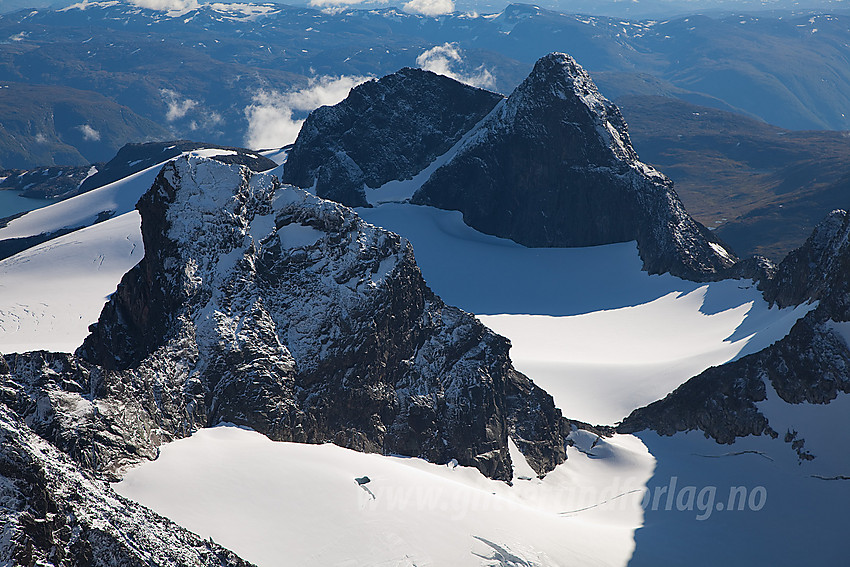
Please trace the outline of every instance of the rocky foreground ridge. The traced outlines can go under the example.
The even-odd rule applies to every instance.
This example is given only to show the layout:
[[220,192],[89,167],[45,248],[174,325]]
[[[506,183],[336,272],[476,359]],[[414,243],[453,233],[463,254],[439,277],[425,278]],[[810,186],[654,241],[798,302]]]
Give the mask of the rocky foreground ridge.
[[[663,399],[633,412],[618,428],[620,432],[629,433],[650,429],[664,435],[672,435],[681,431],[699,430],[720,443],[733,443],[736,438],[752,435],[768,435],[775,437],[789,433],[772,424],[757,404],[775,395],[788,404],[828,404],[842,394],[850,394],[850,351],[848,347],[846,327],[850,321],[850,213],[836,209],[817,226],[803,246],[789,254],[777,268],[775,276],[760,283],[766,300],[784,307],[815,301],[817,306],[795,324],[789,334],[766,349],[720,366],[710,368],[687,382]],[[811,458],[804,451],[798,450],[801,459]]]
[[[162,443],[223,422],[248,426],[276,440],[316,443],[332,442],[355,450],[418,456],[441,464],[453,459],[497,480],[513,478],[507,439],[509,435],[541,476],[563,461],[571,426],[554,406],[552,398],[511,366],[507,342],[469,314],[444,304],[424,283],[408,241],[362,221],[351,209],[281,184],[276,177],[204,158],[190,157],[167,164],[139,204],[146,256],[124,278],[76,355],[39,352],[8,355],[0,363],[3,434],[13,441],[0,450],[3,477],[14,479],[6,529],[11,553],[47,558],[55,545],[70,550],[66,523],[50,520],[60,513],[77,517],[73,502],[56,508],[70,486],[116,476],[126,466],[154,456]],[[186,538],[173,553],[189,553],[185,564],[204,565],[210,557],[232,565],[219,548]],[[127,505],[98,484],[86,498],[111,502],[84,530],[119,513],[113,508]],[[114,553],[130,564],[149,553],[144,546],[118,544]],[[93,554],[113,553],[110,534],[90,544]],[[69,480],[36,476],[54,465],[66,471]],[[45,536],[36,539],[28,524],[42,525]],[[14,496],[26,490],[41,490],[48,496]],[[141,511],[152,525],[164,526],[163,520]],[[42,450],[49,464],[27,456]]]

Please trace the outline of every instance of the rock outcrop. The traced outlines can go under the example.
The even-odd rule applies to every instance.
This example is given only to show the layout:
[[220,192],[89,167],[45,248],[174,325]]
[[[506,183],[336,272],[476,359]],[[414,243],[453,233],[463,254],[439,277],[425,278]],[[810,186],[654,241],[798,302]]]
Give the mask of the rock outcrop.
[[502,99],[502,95],[471,87],[440,75],[419,69],[405,68],[379,80],[367,82],[354,88],[346,99],[334,106],[324,106],[312,112],[305,122],[284,166],[283,181],[301,187],[314,187],[317,195],[354,207],[368,205],[366,191],[380,187],[389,181],[410,179],[447,151]]
[[789,334],[766,349],[721,366],[710,368],[687,382],[663,399],[633,412],[619,427],[620,432],[630,433],[650,429],[664,435],[671,435],[681,431],[700,430],[721,443],[732,443],[738,437],[767,434],[775,437],[783,433],[780,427],[772,425],[758,405],[774,393],[788,404],[827,404],[841,394],[850,394],[850,350],[843,327],[850,321],[850,216],[844,211],[833,211],[816,229],[803,246],[789,254],[779,266],[774,277],[761,283],[766,299],[784,307],[817,301],[817,306],[795,324]]
[[672,274],[696,280],[717,279],[738,261],[733,252],[686,212],[667,177],[640,162],[630,143],[625,122],[617,107],[601,96],[586,72],[569,56],[555,52],[539,60],[530,75],[507,99],[424,71],[407,69],[355,88],[343,103],[314,111],[306,121],[284,167],[284,181],[313,190],[320,196],[357,207],[388,199],[371,191],[395,180],[409,180],[407,190],[391,192],[389,200],[409,199],[412,203],[462,211],[465,222],[476,229],[534,247],[588,246],[636,240],[647,272]]
[[765,299],[782,307],[800,304],[807,301],[818,301],[829,315],[843,321],[850,320],[850,246],[850,216],[845,210],[835,210],[816,226],[812,234],[801,247],[791,252],[780,264],[774,277],[764,281],[761,285],[765,295]]
[[668,178],[638,160],[629,140],[626,125],[617,107],[601,96],[589,76],[569,55],[554,53],[539,60],[526,80],[469,135],[452,159],[434,172],[413,197],[412,202],[461,211],[467,224],[486,233],[506,237],[527,246],[546,247],[588,246],[636,240],[646,269],[651,273],[667,273],[700,280],[732,266],[738,259],[704,227],[690,217],[676,195]]
[[[65,454],[37,435],[4,405],[0,404],[0,536],[0,558],[7,565],[58,565],[104,567],[127,567],[143,565],[156,565],[166,567],[246,567],[250,565],[229,551],[196,535],[136,503],[118,496],[105,482],[82,469]],[[7,394],[5,385],[0,396]]]
[[436,463],[456,459],[492,478],[510,480],[512,472],[507,439],[510,434],[538,473],[543,474],[564,460],[565,425],[551,398],[510,365],[508,341],[489,330],[470,314],[444,304],[424,283],[408,241],[364,222],[351,210],[281,183],[273,176],[203,158],[182,158],[165,166],[154,185],[140,201],[145,258],[127,273],[76,356],[32,353],[8,357],[9,384],[16,384],[14,409],[24,420],[39,414],[32,427],[88,468],[110,474],[138,459],[153,457],[160,443],[224,421],[248,426],[276,440],[317,443],[330,441],[356,450],[419,456]]

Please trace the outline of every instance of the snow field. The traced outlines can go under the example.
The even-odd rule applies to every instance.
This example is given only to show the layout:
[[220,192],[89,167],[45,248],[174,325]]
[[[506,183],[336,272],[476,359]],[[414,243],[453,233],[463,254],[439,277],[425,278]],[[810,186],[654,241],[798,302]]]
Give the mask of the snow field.
[[484,324],[512,340],[511,357],[516,367],[553,395],[557,406],[570,418],[598,424],[614,424],[637,408],[664,397],[682,383],[707,368],[762,349],[785,336],[795,322],[815,305],[804,305],[794,309],[770,309],[750,280],[729,280],[701,285],[668,275],[651,276],[642,270],[635,242],[585,248],[526,248],[508,240],[482,234],[464,224],[458,212],[401,204],[386,204],[357,212],[368,221],[403,235],[413,243],[417,261],[429,286],[447,302],[477,314]]
[[125,273],[141,260],[144,254],[140,231],[140,216],[135,210],[117,217],[49,241],[0,261],[0,353],[24,352],[41,349],[58,352],[73,352],[88,334],[88,326],[97,320],[104,305]]
[[[306,445],[272,442],[259,434],[232,426],[201,430],[190,437],[164,446],[159,460],[129,471],[122,482],[114,486],[119,493],[150,507],[205,537],[210,537],[260,566],[291,565],[499,565],[498,558],[514,557],[514,565],[624,565],[633,550],[633,530],[641,524],[640,489],[652,473],[654,460],[634,437],[622,436],[601,442],[608,457],[601,467],[579,451],[571,451],[569,466],[562,466],[544,479],[516,480],[512,486],[485,478],[476,469],[432,464],[416,459],[364,454],[331,445]],[[605,489],[615,484],[625,497],[581,513],[573,511],[609,499]],[[368,475],[370,482],[360,487],[354,479]]]

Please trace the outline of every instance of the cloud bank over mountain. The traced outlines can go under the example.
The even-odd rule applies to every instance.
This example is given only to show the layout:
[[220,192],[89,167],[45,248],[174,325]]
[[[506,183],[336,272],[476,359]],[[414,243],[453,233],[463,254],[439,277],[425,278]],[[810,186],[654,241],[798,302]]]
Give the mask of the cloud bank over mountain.
[[245,115],[248,121],[248,129],[245,140],[246,145],[253,148],[267,148],[280,147],[294,142],[303,123],[307,113],[323,105],[332,105],[342,101],[353,87],[369,79],[365,76],[321,76],[312,78],[304,88],[281,92],[276,90],[260,90],[254,94],[252,104],[245,108]]

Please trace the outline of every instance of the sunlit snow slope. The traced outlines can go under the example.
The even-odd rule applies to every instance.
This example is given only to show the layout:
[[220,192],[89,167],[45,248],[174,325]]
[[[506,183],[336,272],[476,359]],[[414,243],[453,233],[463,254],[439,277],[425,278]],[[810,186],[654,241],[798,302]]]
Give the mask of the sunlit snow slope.
[[699,284],[667,275],[653,277],[643,272],[635,243],[628,243],[576,249],[526,248],[511,241],[479,233],[463,223],[460,213],[404,204],[385,204],[374,208],[357,210],[367,221],[406,236],[414,246],[416,257],[428,284],[446,301],[477,314],[486,325],[512,340],[511,356],[515,366],[551,394],[566,416],[592,423],[616,423],[634,409],[661,398],[683,382],[707,368],[759,350],[786,335],[795,321],[813,307],[808,304],[794,309],[769,309],[759,292],[748,279]]
[[[473,468],[433,465],[421,460],[359,453],[328,444],[319,446],[272,442],[257,433],[232,427],[216,427],[164,446],[158,460],[129,471],[115,489],[121,494],[150,507],[205,537],[209,537],[263,567],[290,565],[310,566],[517,565],[548,567],[558,565],[624,565],[633,552],[633,531],[642,522],[641,489],[652,473],[654,460],[636,438],[627,435],[599,441],[594,449],[599,461],[570,448],[568,461],[541,480],[516,476],[513,485],[487,479]],[[370,481],[361,487],[354,479],[366,476]],[[515,449],[511,455],[523,466],[522,456]]]
[[77,348],[88,333],[88,326],[96,321],[104,304],[124,274],[143,258],[143,247],[140,232],[140,217],[136,210],[52,240],[0,261],[0,353],[22,352],[42,349],[60,352],[71,352]]

